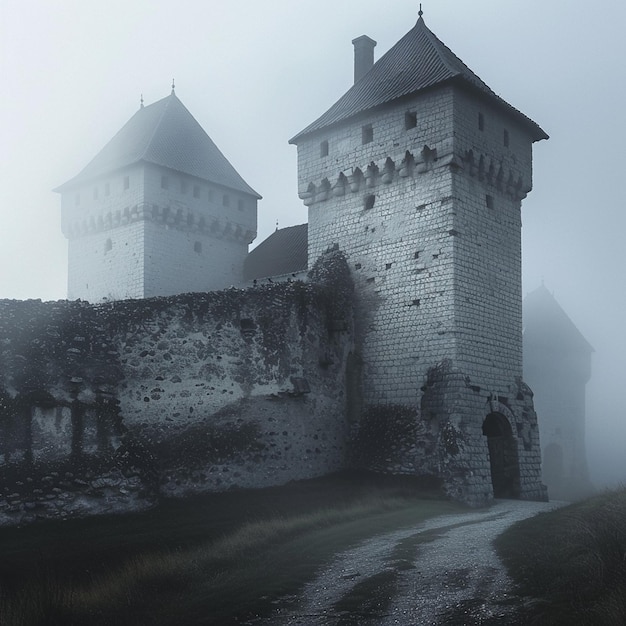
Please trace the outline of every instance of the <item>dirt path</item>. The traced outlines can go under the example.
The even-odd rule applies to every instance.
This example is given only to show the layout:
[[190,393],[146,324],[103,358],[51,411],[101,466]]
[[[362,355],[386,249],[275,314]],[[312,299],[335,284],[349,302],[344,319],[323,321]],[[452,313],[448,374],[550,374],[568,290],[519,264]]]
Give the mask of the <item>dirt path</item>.
[[488,509],[464,514],[437,517],[411,528],[376,537],[351,550],[342,553],[306,587],[300,596],[281,606],[271,618],[252,622],[256,624],[342,626],[441,625],[507,624],[516,608],[510,597],[511,583],[492,546],[492,540],[514,522],[556,507],[562,504],[500,500]]

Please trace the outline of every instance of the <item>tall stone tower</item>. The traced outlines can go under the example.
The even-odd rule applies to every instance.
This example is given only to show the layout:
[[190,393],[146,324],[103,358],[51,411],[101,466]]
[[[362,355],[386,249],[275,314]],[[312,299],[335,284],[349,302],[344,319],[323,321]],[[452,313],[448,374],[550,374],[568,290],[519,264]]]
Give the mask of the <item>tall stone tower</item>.
[[78,175],[55,190],[62,194],[62,229],[69,242],[68,299],[79,298],[93,302],[108,299],[141,298],[224,288],[240,282],[248,246],[256,236],[258,195],[239,175],[171,89],[171,95],[139,110],[102,150]]
[[415,26],[372,66],[374,40],[364,36],[355,39],[355,84],[327,111],[290,141],[298,146],[298,191],[309,211],[309,266],[328,248],[338,248],[347,255],[358,291],[359,341],[363,381],[363,415],[374,415],[393,426],[393,416],[415,411],[416,427],[403,452],[389,463],[388,470],[435,474],[444,477],[450,493],[474,502],[497,495],[542,499],[539,439],[531,392],[522,381],[521,202],[532,187],[532,143],[548,137],[538,125],[500,98],[426,27],[421,14]]
[[542,462],[543,477],[552,498],[565,500],[577,499],[589,495],[593,490],[589,479],[585,443],[585,387],[591,376],[591,358],[594,350],[546,287],[542,286],[527,295],[524,301],[524,376],[535,393],[534,401],[538,413],[542,448]]

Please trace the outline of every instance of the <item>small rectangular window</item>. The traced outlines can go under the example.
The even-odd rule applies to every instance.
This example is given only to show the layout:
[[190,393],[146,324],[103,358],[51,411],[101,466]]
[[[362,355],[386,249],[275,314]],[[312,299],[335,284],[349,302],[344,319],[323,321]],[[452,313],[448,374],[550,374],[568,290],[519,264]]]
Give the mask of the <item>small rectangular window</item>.
[[490,195],[486,195],[486,204],[487,208],[492,209],[494,208],[494,200],[492,196]]
[[505,147],[509,147],[509,141],[510,141],[509,137],[509,133],[507,129],[504,129],[503,136],[503,142]]
[[222,199],[222,203],[224,207],[229,207],[230,205],[230,197],[228,194],[224,194]]
[[130,186],[129,176],[125,176],[123,182],[123,186],[124,190],[128,190]]
[[320,157],[324,157],[328,156],[329,152],[329,144],[327,140],[325,140],[320,143]]
[[199,185],[194,185],[193,188],[193,197],[197,199],[198,198],[200,198],[200,189]]
[[362,126],[362,144],[366,144],[372,142],[373,140],[373,128],[371,124],[367,124],[367,125]]
[[181,179],[180,184],[180,188],[181,194],[186,194],[188,190],[188,181],[184,179]]
[[168,189],[169,187],[169,180],[167,176],[166,175],[162,175],[161,178],[161,188],[164,189]]
[[479,112],[478,115],[478,127],[480,131],[483,131],[484,129],[484,118],[483,113]]
[[409,130],[415,128],[417,125],[417,116],[416,112],[409,111],[405,113],[405,130]]
[[243,199],[239,198],[237,203],[238,209],[239,211],[243,211],[245,207],[245,203],[244,203]]

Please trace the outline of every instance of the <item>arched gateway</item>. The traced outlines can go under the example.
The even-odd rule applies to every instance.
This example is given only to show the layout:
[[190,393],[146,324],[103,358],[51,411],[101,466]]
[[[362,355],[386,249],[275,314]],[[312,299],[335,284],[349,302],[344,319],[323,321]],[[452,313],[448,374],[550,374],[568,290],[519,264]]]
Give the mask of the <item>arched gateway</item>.
[[511,425],[505,416],[500,413],[493,412],[488,415],[483,423],[482,433],[487,437],[494,498],[520,498],[520,478],[517,442],[513,435]]

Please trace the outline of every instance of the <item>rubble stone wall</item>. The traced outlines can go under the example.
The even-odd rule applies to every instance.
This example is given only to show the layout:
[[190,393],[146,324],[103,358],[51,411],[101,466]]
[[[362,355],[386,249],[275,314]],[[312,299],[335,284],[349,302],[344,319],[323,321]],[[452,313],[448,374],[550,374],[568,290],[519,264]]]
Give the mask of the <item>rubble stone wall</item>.
[[153,505],[161,497],[223,490],[233,487],[263,487],[326,474],[345,467],[347,457],[346,365],[352,350],[351,285],[294,282],[256,288],[91,305],[81,302],[0,301],[0,523],[24,523],[35,519],[132,510]]

